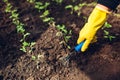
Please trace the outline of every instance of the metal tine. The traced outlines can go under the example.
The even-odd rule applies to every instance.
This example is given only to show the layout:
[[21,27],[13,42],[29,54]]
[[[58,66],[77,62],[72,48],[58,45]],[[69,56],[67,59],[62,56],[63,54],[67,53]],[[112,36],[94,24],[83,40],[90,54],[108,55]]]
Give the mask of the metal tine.
[[74,55],[74,52],[71,52],[71,53],[67,55],[67,56],[63,58],[62,63],[64,66],[69,67],[70,65],[71,60]]

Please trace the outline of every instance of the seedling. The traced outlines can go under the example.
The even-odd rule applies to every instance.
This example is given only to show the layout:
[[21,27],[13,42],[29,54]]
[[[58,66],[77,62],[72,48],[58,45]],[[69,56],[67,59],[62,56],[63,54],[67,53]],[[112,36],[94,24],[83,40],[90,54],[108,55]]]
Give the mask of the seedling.
[[36,60],[37,59],[36,56],[32,56],[32,60]]
[[28,47],[30,44],[28,42],[24,41],[23,43],[22,41],[22,47],[20,49],[21,51],[26,52],[27,52],[26,47]]
[[106,38],[110,40],[111,42],[112,40],[113,39],[117,37],[110,35],[109,31],[108,31],[104,29],[108,29],[112,27],[112,25],[107,22],[105,22],[104,26],[101,28],[105,30],[103,30],[104,32],[104,38]]
[[4,1],[7,3],[6,8],[5,11],[6,12],[11,12],[12,5],[9,3],[8,4],[7,1],[8,0]]
[[19,49],[23,51],[23,52],[27,52],[27,46],[28,48],[29,46],[29,51],[28,51],[30,54],[33,50],[33,46],[35,45],[35,42],[28,42],[26,41],[26,37],[30,35],[30,33],[25,33],[27,34],[24,34],[22,39],[19,41],[22,42],[22,47]]
[[75,11],[79,17],[81,13],[80,11],[82,7],[86,5],[86,3],[81,3],[83,4],[74,5],[76,6],[70,5],[68,5],[64,8],[67,9],[71,9],[71,13],[72,15]]
[[58,25],[56,26],[58,30],[62,31],[65,35],[66,34],[69,32],[65,29],[65,25]]
[[117,37],[110,35],[110,33],[106,30],[104,30],[104,35],[105,33],[104,38],[110,39],[108,40],[113,41],[111,40]]
[[41,2],[35,2],[35,8],[38,9],[39,13],[41,10],[46,10],[46,9],[50,4],[51,3],[45,2],[45,4],[44,4]]
[[[68,45],[67,44],[67,43],[71,37],[70,34],[71,36],[72,32],[71,30],[69,31],[67,31],[66,27],[65,29],[65,25],[58,25],[56,26],[58,30],[60,30],[63,34],[64,39],[66,44],[68,48],[68,49],[72,48]],[[63,41],[62,43],[64,43]]]
[[50,17],[47,16],[50,14],[48,10],[44,10],[46,11],[39,17],[42,18],[43,22],[51,22],[55,19],[54,18]]
[[35,42],[31,42],[29,47],[30,47],[29,53],[31,53],[33,51],[34,47],[33,47],[36,43]]
[[102,29],[107,28],[111,28],[113,26],[107,22],[105,22],[104,27],[103,25]]

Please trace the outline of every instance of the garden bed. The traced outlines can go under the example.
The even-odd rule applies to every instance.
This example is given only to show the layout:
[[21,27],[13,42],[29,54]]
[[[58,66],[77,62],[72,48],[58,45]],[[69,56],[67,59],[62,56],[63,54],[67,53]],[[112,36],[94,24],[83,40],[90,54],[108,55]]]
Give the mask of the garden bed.
[[[63,4],[58,4],[55,2],[51,0],[45,0],[52,3],[50,5],[47,9],[51,12],[49,16],[54,18],[55,24],[51,24],[42,21],[42,20],[39,16],[42,14],[36,9],[35,8],[33,3],[30,3],[26,0],[19,0],[19,2],[16,0],[9,0],[12,5],[15,6],[12,8],[17,8],[19,15],[19,19],[23,24],[24,22],[25,26],[26,32],[29,32],[31,34],[25,39],[30,42],[32,42],[30,41],[37,43],[32,47],[32,52],[28,52],[31,48],[27,46],[27,52],[24,52],[20,50],[22,44],[21,44],[20,40],[22,37],[22,35],[16,31],[16,25],[12,23],[12,19],[8,18],[11,14],[5,12],[6,3],[2,1],[0,1],[0,80],[120,80],[120,15],[119,17],[120,11],[116,14],[111,14],[108,19],[107,22],[112,25],[112,27],[107,29],[106,29],[110,34],[111,35],[116,37],[111,40],[104,38],[104,34],[103,29],[99,29],[97,36],[98,36],[98,40],[97,42],[90,45],[89,49],[85,52],[84,53],[80,52],[71,58],[69,65],[63,65],[60,61],[60,59],[70,53],[71,53],[71,49],[69,49],[69,47],[73,48],[76,44],[76,43],[80,29],[83,27],[88,17],[93,9],[95,5],[91,5],[92,2],[93,4],[93,0],[87,0],[87,5],[82,7],[80,10],[80,16],[78,16],[76,12],[71,13],[71,9],[65,9],[65,5],[66,6],[70,4],[75,5],[85,2],[83,1],[79,1],[73,2],[68,0],[64,0]],[[64,23],[66,31],[72,31],[72,34],[67,34],[67,36],[71,36],[71,38],[66,42],[64,37],[65,37],[63,33],[57,28],[56,29],[55,23],[56,24],[63,25]],[[120,10],[120,6],[119,8],[118,10]]]

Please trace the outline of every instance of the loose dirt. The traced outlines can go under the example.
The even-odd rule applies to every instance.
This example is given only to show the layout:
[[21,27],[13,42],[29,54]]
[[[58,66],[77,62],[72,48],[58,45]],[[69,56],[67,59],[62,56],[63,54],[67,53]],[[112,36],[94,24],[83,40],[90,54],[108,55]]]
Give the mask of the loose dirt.
[[[103,31],[101,28],[98,32],[97,37],[98,35],[98,40],[97,42],[90,45],[88,50],[86,52],[82,53],[80,52],[71,58],[69,65],[63,65],[60,61],[60,59],[70,53],[71,51],[72,50],[68,49],[63,37],[60,31],[56,29],[56,27],[48,25],[47,24],[42,22],[42,21],[39,17],[39,12],[35,9],[33,5],[24,0],[19,0],[19,2],[15,0],[11,0],[12,5],[18,9],[19,17],[21,22],[22,21],[25,25],[25,29],[32,34],[26,39],[29,41],[35,41],[36,43],[32,52],[33,53],[24,53],[18,49],[21,47],[21,43],[19,41],[21,38],[21,34],[16,33],[16,26],[11,22],[13,21],[9,18],[10,14],[9,13],[5,13],[4,11],[6,4],[1,1],[0,2],[0,80],[120,80],[120,15],[119,17],[120,11],[115,15],[116,14],[111,14],[107,20],[112,26],[113,27],[107,30],[111,33],[109,34],[117,37],[111,41],[108,40],[103,37]],[[64,4],[60,5],[57,5],[53,3],[49,8],[51,12],[51,16],[55,18],[56,24],[65,24],[67,30],[72,30],[72,37],[67,44],[68,44],[72,47],[73,47],[77,44],[76,43],[80,29],[83,27],[87,19],[94,7],[94,5],[88,6],[90,7],[84,6],[81,10],[81,15],[79,16],[78,17],[76,13],[70,14],[70,10],[67,10],[63,8],[68,4],[72,4],[71,1],[65,0]],[[94,0],[87,0],[88,4]],[[32,59],[32,56],[36,56],[35,60]],[[79,2],[79,1],[75,3],[73,4],[78,4]],[[58,35],[58,33],[61,34],[61,35]],[[119,9],[117,10],[120,10],[120,6]]]

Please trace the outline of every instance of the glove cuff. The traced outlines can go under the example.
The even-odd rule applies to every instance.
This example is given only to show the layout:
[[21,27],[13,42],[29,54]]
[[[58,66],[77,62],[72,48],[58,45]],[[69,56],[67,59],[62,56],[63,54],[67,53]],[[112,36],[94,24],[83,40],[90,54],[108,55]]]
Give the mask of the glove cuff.
[[109,14],[112,12],[109,11],[104,9],[99,6],[96,6],[95,8],[105,12]]

